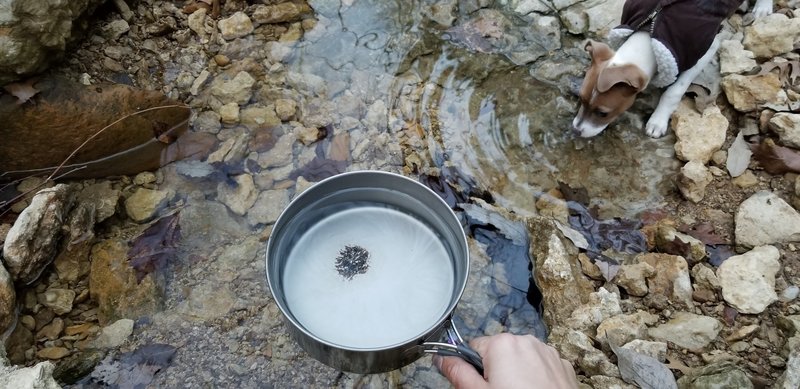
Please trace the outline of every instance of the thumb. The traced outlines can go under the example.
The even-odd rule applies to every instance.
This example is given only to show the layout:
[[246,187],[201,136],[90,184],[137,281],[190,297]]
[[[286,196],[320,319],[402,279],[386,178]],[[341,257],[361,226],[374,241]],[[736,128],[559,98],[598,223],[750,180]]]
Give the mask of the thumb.
[[443,357],[438,355],[434,355],[433,360],[434,364],[439,370],[450,382],[456,389],[463,389],[486,388],[488,385],[484,378],[477,371],[474,367],[462,359],[457,357]]

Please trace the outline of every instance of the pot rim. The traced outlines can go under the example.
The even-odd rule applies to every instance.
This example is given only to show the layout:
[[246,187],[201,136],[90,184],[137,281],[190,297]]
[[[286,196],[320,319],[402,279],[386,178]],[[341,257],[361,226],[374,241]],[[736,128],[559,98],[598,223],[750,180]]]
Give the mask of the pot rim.
[[[447,217],[451,217],[458,224],[461,233],[457,238],[464,249],[464,268],[465,276],[460,286],[456,285],[453,291],[457,292],[442,316],[415,337],[397,343],[379,347],[371,347],[367,348],[351,347],[331,342],[321,338],[310,332],[293,317],[281,299],[276,298],[276,289],[270,279],[270,273],[269,269],[270,257],[274,249],[274,235],[270,236],[265,257],[266,278],[270,292],[284,319],[289,321],[295,328],[311,339],[333,348],[358,352],[366,352],[383,351],[402,347],[419,342],[436,330],[440,329],[441,325],[450,319],[466,288],[470,267],[469,248],[466,235],[456,214],[439,195],[428,187],[419,182],[398,173],[376,170],[357,170],[342,173],[323,179],[305,190],[297,196],[284,208],[273,226],[279,226],[286,223],[287,213],[293,204],[310,195],[312,189],[317,186],[330,181],[339,180],[347,176],[367,174],[373,174],[390,176],[420,187],[435,198],[439,205],[447,209]],[[281,296],[284,290],[277,290]]]

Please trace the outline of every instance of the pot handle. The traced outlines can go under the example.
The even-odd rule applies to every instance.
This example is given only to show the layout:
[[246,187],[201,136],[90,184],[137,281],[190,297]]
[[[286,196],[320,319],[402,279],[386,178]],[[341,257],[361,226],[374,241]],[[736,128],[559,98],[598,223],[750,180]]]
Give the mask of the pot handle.
[[477,352],[467,345],[451,320],[445,331],[445,339],[441,342],[425,342],[421,345],[425,353],[437,354],[443,356],[453,356],[461,358],[472,365],[477,370],[480,375],[483,375],[484,369],[482,358]]

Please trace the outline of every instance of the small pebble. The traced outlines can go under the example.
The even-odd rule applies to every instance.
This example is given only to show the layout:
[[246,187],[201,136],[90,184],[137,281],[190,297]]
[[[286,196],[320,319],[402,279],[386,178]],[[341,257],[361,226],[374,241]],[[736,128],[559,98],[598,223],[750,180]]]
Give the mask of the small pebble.
[[800,287],[796,286],[793,285],[788,287],[784,289],[780,296],[780,300],[784,302],[790,302],[796,299],[800,293]]
[[213,58],[215,62],[218,66],[223,67],[229,65],[231,61],[228,57],[222,54],[218,54],[213,57]]

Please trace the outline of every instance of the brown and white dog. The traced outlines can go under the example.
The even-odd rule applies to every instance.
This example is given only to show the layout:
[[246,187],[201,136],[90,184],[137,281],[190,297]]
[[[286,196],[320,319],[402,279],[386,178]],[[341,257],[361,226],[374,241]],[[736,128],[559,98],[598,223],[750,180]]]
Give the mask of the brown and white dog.
[[[668,88],[662,94],[655,110],[644,128],[650,137],[661,137],[666,133],[670,117],[693,80],[712,59],[720,45],[716,36],[722,22],[741,6],[743,0],[627,0],[624,6],[621,20],[622,24],[614,29],[609,36],[609,41],[624,41],[616,52],[604,43],[589,41],[584,47],[591,57],[591,63],[586,73],[580,92],[580,107],[572,124],[575,134],[584,137],[596,136],[633,104],[637,95],[649,85]],[[754,16],[758,17],[772,13],[772,0],[757,0],[753,10]]]

